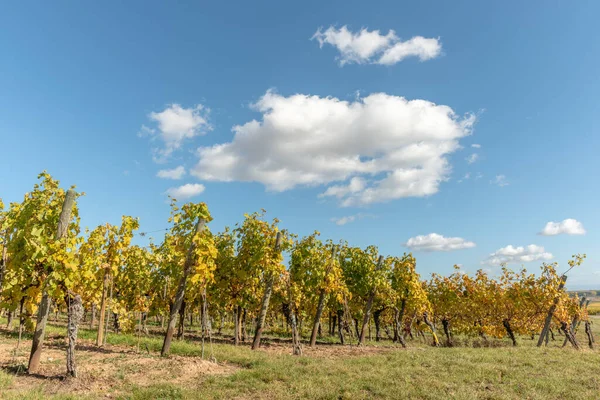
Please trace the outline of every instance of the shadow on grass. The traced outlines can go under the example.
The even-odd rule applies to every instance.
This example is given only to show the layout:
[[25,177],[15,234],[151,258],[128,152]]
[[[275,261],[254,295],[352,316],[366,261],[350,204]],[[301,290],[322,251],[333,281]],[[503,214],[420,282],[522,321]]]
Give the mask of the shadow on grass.
[[19,364],[17,365],[8,365],[0,366],[0,370],[1,370],[8,374],[15,376],[24,376],[29,377],[40,380],[59,381],[64,381],[68,378],[64,374],[52,375],[45,375],[37,373],[31,374],[27,372],[27,367],[23,364]]

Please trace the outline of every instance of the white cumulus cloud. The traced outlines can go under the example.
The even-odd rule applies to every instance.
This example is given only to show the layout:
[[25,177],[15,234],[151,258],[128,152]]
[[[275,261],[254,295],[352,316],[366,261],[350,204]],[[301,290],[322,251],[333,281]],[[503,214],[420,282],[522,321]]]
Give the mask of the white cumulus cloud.
[[465,239],[458,237],[445,237],[442,235],[435,233],[431,233],[427,235],[419,235],[408,240],[404,245],[405,246],[412,250],[432,252],[437,251],[451,251],[472,248],[476,246],[474,242],[465,240]]
[[552,259],[553,255],[550,253],[545,251],[544,247],[531,244],[532,245],[516,247],[509,245],[503,248],[499,249],[495,252],[490,254],[487,259],[482,262],[482,264],[492,265],[511,264],[515,264],[536,261],[546,261]]
[[574,235],[582,235],[586,234],[586,230],[584,228],[582,223],[574,219],[566,219],[561,222],[548,222],[540,233],[541,235],[548,236],[552,236],[561,234]]
[[331,26],[324,31],[319,28],[312,38],[318,40],[321,49],[325,43],[336,47],[340,54],[338,58],[341,66],[347,63],[370,63],[388,65],[393,65],[409,57],[418,57],[422,62],[441,55],[442,46],[438,39],[419,36],[403,41],[391,29],[384,35],[378,30],[371,31],[363,29],[356,33],[352,32],[345,26],[338,29]]
[[480,147],[481,149],[481,145],[479,144],[471,144],[471,147],[479,149]]
[[284,191],[300,186],[328,185],[320,197],[336,197],[344,206],[363,205],[406,197],[420,197],[435,194],[441,182],[446,180],[451,169],[446,156],[460,148],[459,140],[471,133],[475,119],[474,114],[459,118],[450,107],[423,100],[411,100],[383,93],[375,93],[351,102],[331,97],[323,97],[298,94],[287,97],[268,91],[253,107],[262,114],[262,121],[253,120],[233,128],[235,135],[231,142],[202,147],[198,151],[199,161],[190,173],[202,180],[260,182],[273,191]]
[[171,169],[167,169],[159,170],[156,176],[160,178],[167,179],[172,179],[177,180],[182,179],[186,172],[184,166],[178,166],[178,167]]
[[200,194],[205,191],[205,186],[201,184],[187,184],[177,187],[169,188],[166,192],[168,195],[176,199],[181,200],[188,199],[192,197],[196,196]]
[[157,138],[163,142],[161,148],[154,149],[154,160],[157,162],[163,162],[176,150],[180,148],[186,139],[190,139],[194,137],[206,134],[211,127],[208,121],[208,116],[209,110],[202,105],[198,105],[188,108],[184,108],[178,104],[171,104],[160,112],[151,112],[148,116],[150,120],[156,124],[156,128],[151,128],[143,125],[139,136],[149,136]]

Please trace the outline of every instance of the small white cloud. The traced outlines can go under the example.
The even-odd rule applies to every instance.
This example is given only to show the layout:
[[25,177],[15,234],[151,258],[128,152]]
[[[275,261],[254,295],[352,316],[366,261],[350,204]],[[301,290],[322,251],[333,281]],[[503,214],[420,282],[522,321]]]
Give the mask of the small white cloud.
[[480,172],[479,171],[475,177],[476,180],[481,179],[483,176],[484,175]]
[[168,195],[176,199],[181,200],[187,199],[196,196],[200,194],[205,191],[205,186],[201,184],[187,184],[177,187],[169,188],[166,192]]
[[491,181],[489,182],[498,186],[503,187],[509,185],[505,175],[497,175],[493,181]]
[[479,144],[471,144],[472,149],[473,148],[477,148],[477,149],[481,148],[481,145]]
[[169,169],[159,170],[156,176],[160,178],[167,179],[172,179],[177,180],[182,179],[186,172],[184,166],[178,166],[178,167],[171,169]]
[[412,250],[419,251],[433,252],[436,251],[451,251],[472,248],[476,246],[475,242],[468,241],[459,237],[445,237],[442,235],[435,233],[431,233],[427,235],[420,235],[409,239],[404,245]]
[[338,218],[331,218],[331,221],[335,223],[336,225],[341,226],[355,221],[359,219],[370,217],[370,218],[374,217],[374,216],[370,214],[358,213],[358,214],[340,217]]
[[473,153],[464,160],[466,160],[468,164],[472,164],[476,162],[478,160],[479,156],[477,153]]
[[208,116],[209,110],[202,105],[197,105],[190,108],[184,108],[178,104],[172,104],[160,112],[152,112],[148,115],[149,119],[157,124],[157,128],[150,128],[144,125],[138,135],[141,137],[148,136],[160,139],[163,143],[163,147],[154,149],[154,162],[165,162],[173,152],[181,147],[185,140],[198,136],[206,134],[211,128],[208,122]]
[[561,234],[574,235],[583,235],[587,233],[582,224],[582,223],[574,219],[566,219],[561,222],[548,222],[540,233],[541,235],[548,236],[552,236]]
[[482,264],[492,265],[513,264],[523,263],[541,260],[545,261],[553,258],[552,254],[545,251],[544,247],[531,244],[532,245],[516,247],[509,245],[503,248],[499,249],[495,252],[490,254],[487,259],[482,262]]
[[338,58],[340,65],[348,63],[369,63],[387,65],[393,65],[409,57],[418,57],[422,62],[436,57],[441,54],[442,47],[439,39],[417,36],[405,41],[400,40],[392,29],[386,35],[382,35],[379,30],[371,31],[364,29],[357,33],[353,33],[345,25],[339,29],[330,26],[326,31],[318,29],[311,39],[317,39],[321,48],[326,44],[336,47],[340,54]]
[[346,216],[338,218],[333,218],[330,220],[336,224],[336,225],[340,226],[344,225],[348,223],[354,222],[356,220],[356,216],[354,215],[349,215],[351,216]]

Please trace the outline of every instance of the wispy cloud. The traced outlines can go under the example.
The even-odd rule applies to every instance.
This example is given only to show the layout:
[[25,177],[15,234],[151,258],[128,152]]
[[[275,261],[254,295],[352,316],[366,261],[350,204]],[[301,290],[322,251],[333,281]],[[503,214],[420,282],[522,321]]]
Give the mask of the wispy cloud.
[[358,213],[358,214],[351,215],[340,217],[335,218],[331,218],[331,221],[335,223],[336,225],[341,226],[342,226],[355,221],[359,219],[366,218],[374,218],[375,216],[371,214]]
[[479,159],[479,155],[477,153],[473,153],[464,160],[466,160],[468,164],[472,164],[476,162]]
[[505,175],[497,175],[494,180],[490,181],[490,183],[494,184],[500,187],[503,187],[509,185],[509,183]]

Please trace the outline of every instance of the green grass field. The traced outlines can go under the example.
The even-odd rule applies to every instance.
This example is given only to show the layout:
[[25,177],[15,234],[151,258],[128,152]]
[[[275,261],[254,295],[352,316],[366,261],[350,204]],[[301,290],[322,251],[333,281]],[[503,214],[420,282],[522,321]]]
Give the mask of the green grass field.
[[22,372],[26,364],[30,342],[26,336],[18,351],[14,351],[17,341],[15,332],[0,331],[0,399],[88,398],[167,399],[368,399],[376,398],[411,399],[596,399],[600,390],[600,351],[586,348],[583,335],[579,335],[583,350],[577,351],[569,347],[561,348],[563,337],[559,336],[546,347],[537,349],[531,338],[519,338],[519,346],[513,349],[506,340],[491,341],[491,347],[473,347],[482,342],[478,339],[460,347],[432,349],[422,340],[409,341],[409,349],[402,349],[387,341],[372,343],[363,348],[325,344],[313,349],[305,348],[305,356],[293,357],[289,344],[272,342],[259,351],[251,351],[248,345],[238,347],[228,344],[204,344],[204,358],[215,357],[216,363],[202,360],[202,345],[198,340],[178,341],[172,345],[172,356],[167,359],[158,357],[161,344],[161,337],[139,338],[133,335],[109,335],[107,348],[100,352],[92,344],[94,331],[82,330],[79,354],[80,378],[63,380],[60,376],[64,371],[64,342],[61,327],[53,326],[49,328],[48,345],[44,352],[41,376],[31,377]]

